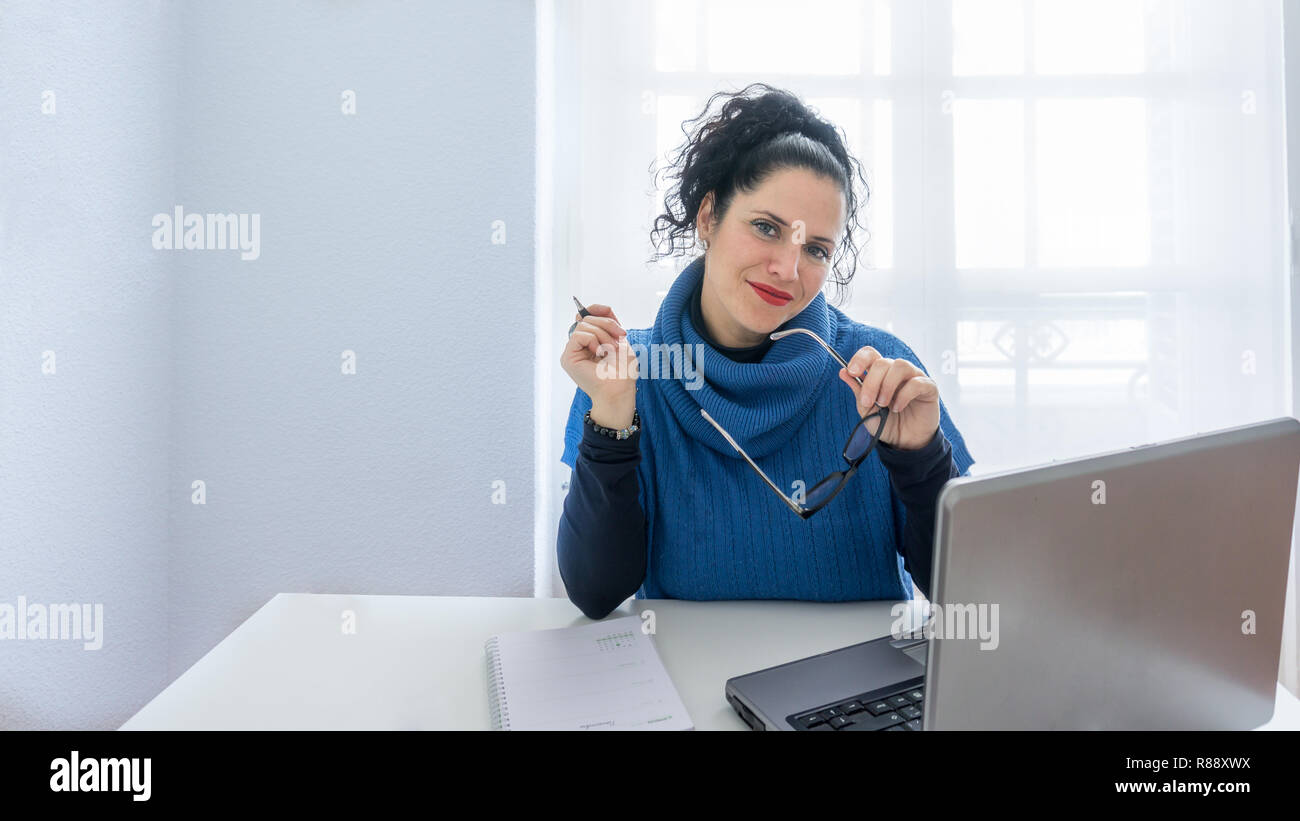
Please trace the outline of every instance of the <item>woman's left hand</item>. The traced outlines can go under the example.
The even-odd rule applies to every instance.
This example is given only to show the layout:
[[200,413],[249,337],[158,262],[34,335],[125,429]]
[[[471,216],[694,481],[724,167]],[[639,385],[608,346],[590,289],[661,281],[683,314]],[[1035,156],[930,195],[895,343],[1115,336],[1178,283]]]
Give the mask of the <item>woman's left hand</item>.
[[[904,358],[893,359],[885,358],[871,346],[865,346],[854,354],[847,369],[841,368],[838,375],[854,392],[860,417],[887,405],[891,409],[879,440],[894,448],[905,450],[920,449],[930,442],[938,428],[940,418],[939,394],[936,383],[926,376],[924,371]],[[861,387],[853,376],[862,377]]]

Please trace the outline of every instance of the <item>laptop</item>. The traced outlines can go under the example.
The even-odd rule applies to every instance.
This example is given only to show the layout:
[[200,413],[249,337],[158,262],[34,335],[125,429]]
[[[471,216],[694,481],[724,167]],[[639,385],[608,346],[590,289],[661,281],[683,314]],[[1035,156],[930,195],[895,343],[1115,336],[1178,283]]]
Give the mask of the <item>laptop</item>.
[[1269,721],[1274,708],[1300,460],[1300,419],[1283,418],[1024,469],[949,480],[938,497],[930,612],[912,610],[913,618],[931,616],[927,630],[883,637],[733,678],[726,682],[725,698],[751,728],[764,730],[883,731],[978,729],[1249,729]]

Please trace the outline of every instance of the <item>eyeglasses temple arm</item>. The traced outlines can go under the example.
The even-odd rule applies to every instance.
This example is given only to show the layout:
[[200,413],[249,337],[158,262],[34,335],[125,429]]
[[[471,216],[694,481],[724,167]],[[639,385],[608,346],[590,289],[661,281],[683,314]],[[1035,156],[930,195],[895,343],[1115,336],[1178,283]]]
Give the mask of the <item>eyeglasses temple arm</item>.
[[749,464],[761,477],[772,490],[790,507],[792,511],[802,516],[806,510],[796,503],[781,490],[735,441],[702,407],[700,413],[731,445]]
[[[831,347],[816,334],[807,329],[799,328],[795,328],[784,331],[780,331],[770,334],[770,338],[775,341],[792,334],[798,333],[811,337],[822,347],[843,367],[847,370],[849,366],[848,362],[842,358],[840,354]],[[861,385],[863,384],[862,379],[856,376],[852,377]]]

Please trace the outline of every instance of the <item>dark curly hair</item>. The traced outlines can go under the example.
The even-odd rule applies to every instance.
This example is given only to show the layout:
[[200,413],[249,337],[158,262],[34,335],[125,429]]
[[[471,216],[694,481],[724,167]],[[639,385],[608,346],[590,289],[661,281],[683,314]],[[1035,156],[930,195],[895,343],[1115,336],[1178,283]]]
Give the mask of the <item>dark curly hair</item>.
[[[737,93],[717,92],[710,97],[701,114],[681,125],[687,141],[670,156],[670,166],[662,172],[674,181],[664,199],[665,212],[655,218],[651,238],[655,253],[649,261],[690,251],[695,242],[696,216],[707,193],[714,192],[713,215],[719,221],[725,216],[737,189],[751,192],[777,170],[801,167],[833,180],[845,196],[847,211],[843,240],[836,245],[830,278],[836,285],[836,302],[841,302],[857,269],[858,249],[854,240],[854,225],[865,235],[865,229],[858,221],[858,209],[870,196],[860,163],[848,152],[842,130],[820,117],[791,92],[754,82]],[[717,99],[726,98],[717,116],[707,118]]]

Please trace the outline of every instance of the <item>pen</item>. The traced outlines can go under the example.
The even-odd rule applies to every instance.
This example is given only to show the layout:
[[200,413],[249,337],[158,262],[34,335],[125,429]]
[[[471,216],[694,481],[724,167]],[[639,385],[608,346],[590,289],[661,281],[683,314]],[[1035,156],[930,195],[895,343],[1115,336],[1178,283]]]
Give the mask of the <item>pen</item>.
[[[579,311],[581,317],[585,317],[590,316],[590,312],[581,304],[575,296],[572,296],[573,300]],[[569,327],[568,334],[570,337],[576,328],[577,322],[575,322]]]

